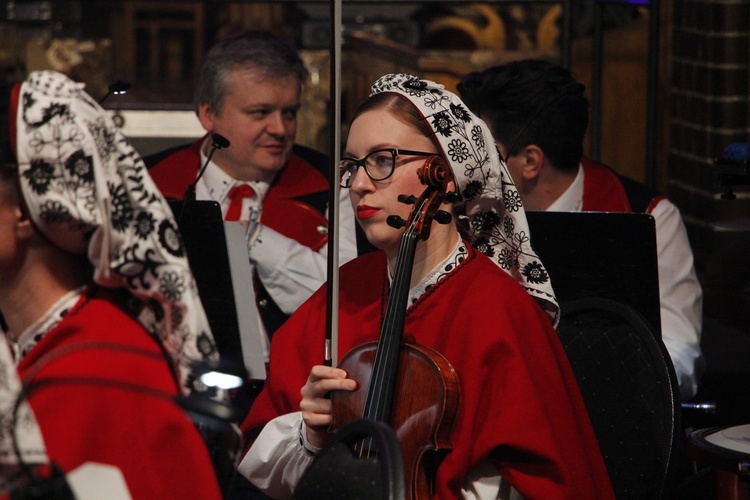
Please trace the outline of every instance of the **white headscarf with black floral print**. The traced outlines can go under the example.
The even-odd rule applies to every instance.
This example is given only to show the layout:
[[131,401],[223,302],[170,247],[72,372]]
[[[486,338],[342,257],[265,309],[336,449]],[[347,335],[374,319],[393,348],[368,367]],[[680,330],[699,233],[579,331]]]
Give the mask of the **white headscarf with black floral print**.
[[191,384],[190,361],[217,360],[218,354],[176,224],[168,205],[148,174],[144,163],[107,114],[83,89],[84,85],[73,81],[63,74],[51,71],[33,72],[21,86],[16,124],[16,142],[21,190],[34,224],[54,244],[70,252],[87,255],[93,266],[95,282],[106,287],[124,287],[144,304],[138,319],[148,331],[157,337],[172,358],[181,378],[183,393],[189,393]]
[[388,74],[379,79],[372,85],[372,95],[384,92],[394,92],[404,96],[415,105],[433,131],[452,169],[462,200],[453,207],[472,246],[491,258],[494,263],[509,274],[526,289],[529,294],[539,302],[556,327],[559,320],[559,307],[546,269],[531,247],[529,228],[520,196],[505,165],[501,160],[490,131],[484,122],[468,110],[458,96],[446,90],[443,85],[408,74]]
[[[216,360],[218,355],[174,219],[166,202],[147,173],[144,163],[101,107],[82,90],[84,86],[55,71],[33,72],[21,86],[18,110],[15,122],[17,158],[22,195],[34,224],[52,243],[70,252],[87,255],[94,268],[96,282],[106,287],[124,287],[145,305],[138,318],[147,330],[157,337],[172,358],[181,382],[181,391],[187,395],[193,386],[190,361]],[[15,480],[26,478],[21,465],[48,464],[43,439],[32,410],[21,396],[23,390],[6,337],[0,335],[0,469],[0,492],[12,487]]]

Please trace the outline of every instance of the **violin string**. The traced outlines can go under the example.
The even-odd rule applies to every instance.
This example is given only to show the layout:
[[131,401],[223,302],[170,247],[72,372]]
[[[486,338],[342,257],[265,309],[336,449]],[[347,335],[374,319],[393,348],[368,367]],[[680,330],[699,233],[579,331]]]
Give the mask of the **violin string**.
[[[382,337],[382,344],[377,351],[377,355],[383,359],[376,359],[375,364],[378,368],[373,374],[371,384],[375,384],[372,401],[373,407],[369,414],[377,420],[388,422],[388,418],[384,392],[390,388],[391,392],[395,389],[386,387],[385,379],[387,375],[398,368],[392,364],[398,362],[400,348],[395,347],[401,343],[401,338],[391,335]],[[413,223],[405,232],[401,240],[407,243],[400,245],[397,260],[397,268],[394,273],[394,280],[391,287],[392,294],[389,298],[389,303],[398,306],[403,299],[403,293],[408,294],[408,289],[405,289],[403,281],[407,278],[404,267],[408,265],[408,256],[410,252],[410,240],[416,237]],[[359,454],[360,458],[371,458],[373,439],[368,438],[363,441]],[[400,312],[398,307],[386,307],[386,315],[384,319],[384,325],[391,324],[395,321]]]
[[[417,224],[417,217],[411,217],[409,225],[402,236],[402,243],[399,247],[397,259],[397,268],[394,274],[394,281],[391,287],[391,291],[397,291],[389,299],[389,303],[398,306],[403,303],[407,307],[411,269],[415,247],[418,235]],[[390,336],[385,339],[383,344],[385,355],[382,366],[393,366],[389,369],[380,370],[380,379],[377,387],[380,393],[376,401],[383,402],[382,391],[387,390],[383,377],[397,369],[393,364],[398,363],[402,336],[396,338]],[[405,314],[405,311],[400,311],[401,307],[386,307],[386,324],[392,324],[400,314]],[[428,198],[423,198],[420,205],[414,207],[412,214],[422,214]],[[386,409],[378,406],[376,415],[382,420],[387,420]]]
[[[375,378],[371,382],[375,390],[373,400],[373,406],[368,414],[379,420],[387,420],[385,404],[383,394],[386,389],[385,376],[397,368],[391,365],[398,361],[396,345],[401,344],[401,338],[395,338],[391,336],[381,338],[382,342],[381,347],[378,351],[383,357],[379,360],[376,359],[376,364],[380,369],[373,374]],[[407,257],[410,252],[408,243],[399,246],[397,262],[397,268],[394,273],[394,280],[391,287],[391,295],[388,301],[395,306],[401,303],[404,293],[409,294],[402,281],[406,279],[406,273],[403,268],[408,261]],[[391,325],[399,313],[398,307],[387,307],[383,325]],[[407,241],[415,237],[415,227],[412,223],[402,237],[402,241]]]
[[[382,348],[377,351],[383,358],[376,361],[380,369],[373,374],[377,378],[370,383],[376,383],[375,388],[377,392],[373,401],[375,406],[372,413],[377,418],[383,416],[383,409],[377,405],[383,401],[383,394],[385,383],[384,377],[388,371],[385,367],[391,363],[390,355],[392,348],[392,336],[387,337],[382,337]],[[395,271],[394,280],[391,287],[391,294],[389,298],[389,303],[399,298],[392,292],[401,290],[403,288],[401,282],[403,274],[398,267]],[[392,324],[395,319],[395,307],[387,307],[384,321],[384,325]],[[400,245],[397,263],[402,265],[405,252],[404,245]],[[403,235],[402,239],[408,238],[407,234],[410,229]]]
[[[385,378],[397,370],[403,336],[381,335],[373,364],[374,368],[370,383],[370,393],[365,405],[364,416],[390,424],[387,410],[390,405],[385,401],[384,394],[385,390],[395,391],[395,387],[386,387]],[[409,285],[413,263],[414,251],[418,240],[417,221],[413,219],[402,236],[397,257],[397,262],[383,325],[391,325],[400,314],[405,314],[405,310],[399,311],[401,303],[408,307]],[[372,449],[373,438],[367,438],[362,441],[361,447],[356,451],[361,458],[370,458]],[[427,199],[423,199],[422,204],[414,209],[413,213],[422,214]]]

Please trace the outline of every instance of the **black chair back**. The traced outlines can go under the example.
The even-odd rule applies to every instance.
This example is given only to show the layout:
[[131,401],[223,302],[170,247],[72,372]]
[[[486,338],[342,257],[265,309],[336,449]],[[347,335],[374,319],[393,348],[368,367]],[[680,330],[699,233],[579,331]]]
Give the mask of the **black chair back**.
[[558,332],[576,377],[616,495],[617,499],[657,499],[666,497],[672,487],[679,430],[681,426],[676,377],[669,355],[658,335],[647,321],[630,306],[609,299],[595,298],[584,298],[561,304],[562,315]]

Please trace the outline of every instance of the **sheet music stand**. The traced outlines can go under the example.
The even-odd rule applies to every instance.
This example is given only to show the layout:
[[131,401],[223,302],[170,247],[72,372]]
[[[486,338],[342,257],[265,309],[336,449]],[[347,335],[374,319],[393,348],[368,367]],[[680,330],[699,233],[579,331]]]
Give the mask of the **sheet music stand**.
[[532,246],[546,267],[552,281],[553,288],[560,303],[584,297],[600,297],[612,299],[630,305],[648,320],[657,332],[661,331],[659,290],[655,224],[652,215],[640,213],[582,212],[546,212],[526,211],[531,233]]
[[246,307],[248,302],[254,306],[252,298],[252,275],[243,233],[238,243],[236,235],[231,235],[226,231],[219,204],[215,201],[195,200],[183,205],[182,201],[169,200],[169,205],[178,223],[186,250],[189,263],[197,284],[200,296],[221,358],[244,364],[251,379],[265,379],[265,363],[262,344],[256,325],[259,325],[256,307]]

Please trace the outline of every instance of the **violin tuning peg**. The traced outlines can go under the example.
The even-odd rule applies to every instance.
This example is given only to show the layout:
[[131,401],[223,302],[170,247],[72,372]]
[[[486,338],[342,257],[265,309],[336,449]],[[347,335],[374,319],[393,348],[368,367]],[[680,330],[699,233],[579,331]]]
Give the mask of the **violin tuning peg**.
[[445,211],[439,210],[435,213],[434,220],[437,222],[441,224],[446,224],[450,222],[452,218],[452,215]]
[[444,197],[445,201],[449,202],[450,203],[454,203],[458,202],[461,198],[461,196],[456,192],[447,192]]
[[396,215],[390,215],[392,216],[388,216],[386,221],[388,225],[394,228],[398,229],[407,225],[407,221],[400,217]]
[[398,196],[398,201],[402,203],[411,205],[415,203],[417,199],[415,196],[411,195],[403,195],[403,194]]

